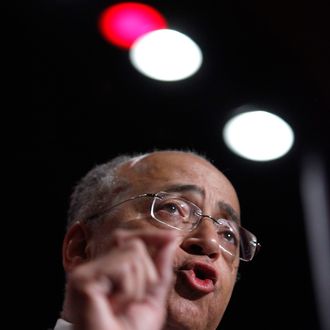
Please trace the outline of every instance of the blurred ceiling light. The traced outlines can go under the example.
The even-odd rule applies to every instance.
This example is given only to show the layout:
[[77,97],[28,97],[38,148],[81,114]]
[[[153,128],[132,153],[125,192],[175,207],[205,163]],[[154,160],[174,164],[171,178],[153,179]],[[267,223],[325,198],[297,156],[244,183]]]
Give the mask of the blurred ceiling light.
[[99,29],[103,37],[108,41],[119,47],[128,49],[137,38],[148,32],[167,27],[167,23],[164,17],[156,10],[151,6],[135,2],[125,2],[110,6],[101,13],[99,20]]
[[130,49],[129,54],[130,60],[132,64],[138,71],[152,79],[167,81],[174,81],[187,78],[195,73],[201,65],[202,61],[202,52],[196,43],[186,35],[177,31],[169,29],[162,29],[150,32],[142,36],[135,41]]
[[265,111],[248,111],[240,114],[234,117],[227,122],[223,130],[223,138],[228,147],[235,153],[247,159],[258,161],[267,161],[279,158],[287,153],[293,145],[294,139],[294,133],[290,126],[282,119],[276,115]]

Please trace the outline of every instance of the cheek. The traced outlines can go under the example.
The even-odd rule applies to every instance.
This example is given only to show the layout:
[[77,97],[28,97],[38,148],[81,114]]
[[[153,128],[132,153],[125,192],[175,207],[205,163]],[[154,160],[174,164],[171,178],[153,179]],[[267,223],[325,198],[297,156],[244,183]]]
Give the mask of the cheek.
[[234,260],[226,260],[225,258],[221,258],[219,261],[218,266],[218,270],[222,279],[222,281],[226,283],[228,287],[229,286],[233,286],[236,280],[240,260],[237,256]]
[[219,290],[222,291],[222,299],[226,302],[226,306],[227,305],[229,301],[237,279],[237,274],[239,261],[234,263],[229,265],[228,264],[220,266],[220,285],[221,283]]

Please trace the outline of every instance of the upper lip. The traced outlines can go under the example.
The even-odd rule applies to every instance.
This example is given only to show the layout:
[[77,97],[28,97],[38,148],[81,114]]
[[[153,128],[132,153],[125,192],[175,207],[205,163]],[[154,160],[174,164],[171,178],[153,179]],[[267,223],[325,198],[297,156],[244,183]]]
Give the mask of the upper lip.
[[204,279],[211,279],[214,285],[217,282],[218,276],[216,269],[214,267],[207,263],[199,261],[192,261],[185,264],[181,267],[180,266],[179,271],[189,270],[193,270],[196,275],[196,277]]

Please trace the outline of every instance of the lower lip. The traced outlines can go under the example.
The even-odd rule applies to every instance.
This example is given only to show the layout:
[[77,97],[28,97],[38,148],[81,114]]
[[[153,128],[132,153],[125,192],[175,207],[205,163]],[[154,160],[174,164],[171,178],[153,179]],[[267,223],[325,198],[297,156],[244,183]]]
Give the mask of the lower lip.
[[192,270],[183,270],[180,272],[182,272],[187,280],[187,281],[192,288],[200,292],[207,293],[214,291],[214,284],[212,280],[210,279],[203,279],[197,278],[195,272]]

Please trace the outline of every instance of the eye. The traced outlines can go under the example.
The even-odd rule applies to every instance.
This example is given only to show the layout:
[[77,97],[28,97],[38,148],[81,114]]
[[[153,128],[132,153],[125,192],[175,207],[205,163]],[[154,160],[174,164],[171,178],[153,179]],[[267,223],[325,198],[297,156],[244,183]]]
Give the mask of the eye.
[[221,242],[229,248],[237,247],[239,243],[239,235],[238,231],[234,225],[230,223],[226,220],[222,219],[221,221],[216,222],[218,225],[218,234]]
[[238,241],[236,237],[232,231],[228,230],[220,234],[224,237],[224,239],[227,241],[232,244],[237,245]]
[[155,205],[154,212],[155,216],[160,220],[168,223],[172,223],[172,225],[176,225],[181,224],[185,222],[189,222],[189,218],[191,211],[188,203],[183,200],[175,198],[168,198],[164,199],[159,199]]
[[189,208],[187,204],[180,200],[170,199],[172,200],[165,200],[161,201],[158,205],[157,210],[160,211],[166,212],[172,215],[186,216],[189,212]]
[[180,210],[176,204],[175,203],[167,202],[165,203],[163,203],[159,209],[160,210],[162,210],[172,214],[176,214],[175,213],[180,211]]

